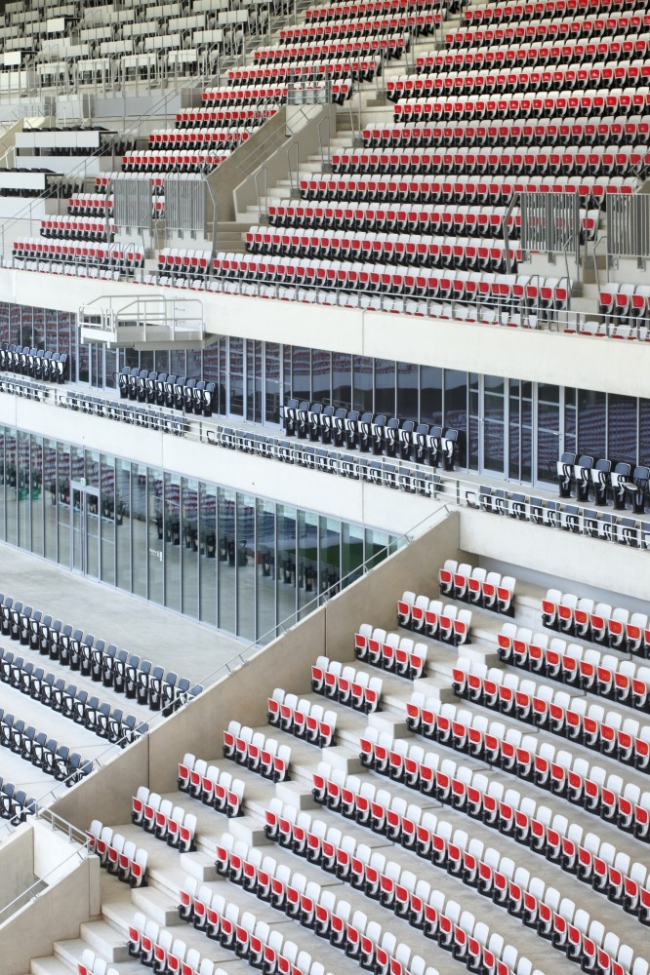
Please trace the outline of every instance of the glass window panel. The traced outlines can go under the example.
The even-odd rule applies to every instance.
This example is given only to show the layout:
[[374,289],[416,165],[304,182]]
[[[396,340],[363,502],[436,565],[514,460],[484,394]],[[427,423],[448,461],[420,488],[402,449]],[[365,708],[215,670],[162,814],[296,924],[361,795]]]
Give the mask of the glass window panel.
[[332,353],[332,405],[336,408],[343,407],[347,409],[351,409],[351,376],[352,358],[350,355],[341,353]]
[[312,399],[316,402],[326,405],[330,403],[331,399],[331,354],[329,351],[315,350],[312,353]]
[[592,455],[596,458],[606,457],[606,394],[602,392],[580,389],[578,393],[578,450],[580,454]]
[[200,589],[199,620],[216,626],[217,621],[216,606],[217,584],[217,507],[216,488],[212,485],[199,482],[199,517],[198,528]]
[[403,420],[410,420],[417,422],[419,418],[418,389],[419,383],[419,366],[408,363],[397,362],[397,415]]
[[243,416],[244,404],[244,370],[243,347],[243,340],[239,338],[230,338],[229,357],[229,362],[230,368],[229,372],[230,392],[229,412],[234,415],[239,416]]
[[373,411],[373,359],[363,356],[353,356],[353,387],[352,408],[360,412]]
[[[165,588],[164,600],[167,607],[180,612],[181,576],[181,555],[183,540],[183,526],[181,514],[181,479],[177,474],[164,473],[164,501],[163,512],[164,534],[163,558],[164,564]],[[162,589],[156,601],[162,601]],[[155,583],[150,578],[150,588]]]
[[386,557],[386,548],[389,542],[390,537],[388,533],[373,529],[365,529],[365,560],[369,568],[376,566]]
[[17,487],[16,492],[18,520],[18,546],[29,550],[31,546],[30,531],[30,511],[31,493],[30,470],[30,435],[18,430],[17,451]]
[[633,397],[614,394],[610,394],[608,400],[608,443],[607,456],[614,462],[621,461],[636,465],[637,457],[637,399]]
[[281,386],[280,365],[280,343],[265,342],[265,423],[280,423]]
[[296,509],[286,505],[278,505],[277,528],[277,547],[276,564],[278,568],[278,623],[288,621],[285,625],[291,625],[296,609],[296,536],[297,522]]
[[30,439],[30,497],[31,519],[31,551],[41,556],[45,555],[44,548],[43,521],[44,498],[43,487],[43,446],[42,439],[33,434]]
[[639,404],[639,463],[646,466],[650,466],[650,399],[640,399]]
[[292,397],[301,400],[311,400],[311,350],[300,347],[293,347],[292,378]]
[[443,401],[442,397],[443,383],[443,370],[437,367],[421,366],[420,371],[420,421],[429,424],[443,425]]
[[452,370],[445,370],[444,377],[444,410],[445,416],[444,425],[448,428],[458,429],[459,433],[457,448],[457,465],[462,468],[467,466],[466,440],[467,432],[467,372]]
[[377,414],[382,413],[389,417],[395,415],[395,362],[391,360],[376,359],[375,362],[375,393],[374,410]]
[[238,619],[237,634],[250,642],[256,639],[256,622],[255,613],[256,601],[255,584],[256,576],[255,567],[257,555],[255,528],[255,499],[249,495],[237,494],[237,533],[236,572]]
[[341,524],[338,520],[324,517],[320,517],[320,528],[319,549],[320,553],[319,568],[319,585],[321,594],[334,595],[340,582],[340,558]]
[[270,640],[273,636],[277,622],[276,611],[276,542],[275,503],[258,498],[256,506],[257,510],[257,557],[256,561],[257,577],[256,587],[257,603],[257,639]]
[[[132,546],[133,542],[132,533],[142,535],[142,519],[138,520],[133,508],[131,486],[131,466],[129,462],[117,459],[115,463],[115,490],[117,510],[122,512],[115,536],[115,541],[117,552],[116,573],[116,583],[120,588],[130,592],[132,588],[131,569]],[[138,576],[145,576],[144,565],[141,561],[138,570]],[[142,553],[142,547],[138,550]]]
[[247,393],[247,408],[246,419],[251,422],[262,423],[262,341],[247,340],[246,344],[247,356],[247,381],[246,385]]
[[8,303],[4,302],[0,302],[0,342],[4,344],[9,344],[10,340],[10,307]]
[[57,557],[57,457],[56,441],[45,439],[43,445],[43,488],[44,510],[44,556],[51,560],[56,561]]
[[283,399],[284,403],[293,396],[292,391],[292,367],[293,351],[292,346],[283,346],[283,394]]
[[[117,351],[106,348],[104,353],[105,357],[105,387],[109,389],[113,389],[117,388],[117,375],[119,371],[117,365]],[[158,371],[167,371],[166,369]]]
[[181,613],[198,619],[199,611],[199,489],[198,480],[181,478],[182,502],[182,592]]
[[219,488],[218,493],[219,572],[218,587],[218,626],[232,633],[236,632],[236,591],[235,568],[235,492]]
[[364,556],[364,542],[363,527],[342,523],[341,571],[341,578],[346,586],[360,577]]
[[577,393],[576,389],[570,388],[565,388],[564,393],[565,400],[564,431],[564,447],[565,451],[577,452]]
[[318,594],[318,516],[310,512],[298,511],[298,542],[299,550],[298,573],[298,592],[299,608],[303,611],[307,606],[307,613],[314,608],[314,600]]
[[103,581],[111,585],[115,585],[115,560],[116,556],[115,535],[117,531],[121,529],[123,521],[123,513],[116,501],[116,487],[115,458],[105,455],[100,455],[100,495],[101,517],[100,522],[101,544],[101,577]]
[[57,483],[58,545],[58,560],[60,564],[71,567],[71,554],[70,547],[71,535],[70,512],[70,486],[72,459],[69,448],[62,444],[58,444],[57,469],[58,474]]
[[556,462],[559,457],[560,431],[560,389],[557,385],[539,384],[538,388],[537,431],[537,477],[538,481],[554,482],[556,478]]

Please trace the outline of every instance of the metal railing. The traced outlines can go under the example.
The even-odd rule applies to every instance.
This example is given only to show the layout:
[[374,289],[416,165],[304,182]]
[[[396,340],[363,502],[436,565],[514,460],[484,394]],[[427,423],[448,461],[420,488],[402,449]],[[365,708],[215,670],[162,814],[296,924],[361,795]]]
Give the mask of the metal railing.
[[620,258],[632,258],[636,260],[638,269],[645,270],[647,261],[650,257],[650,193],[636,193],[631,195],[609,194],[606,200],[607,226],[607,268],[616,267]]

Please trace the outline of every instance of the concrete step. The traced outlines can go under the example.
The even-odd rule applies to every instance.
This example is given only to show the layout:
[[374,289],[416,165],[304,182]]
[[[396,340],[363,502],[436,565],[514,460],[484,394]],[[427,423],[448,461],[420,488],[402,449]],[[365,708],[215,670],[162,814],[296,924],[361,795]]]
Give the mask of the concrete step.
[[62,961],[62,960],[53,955],[52,956],[33,958],[30,963],[30,975],[69,975],[75,969]]
[[215,871],[214,852],[211,857],[206,853],[202,851],[195,852],[181,854],[180,861],[181,868],[190,876],[194,877],[201,882],[207,882],[215,878]]
[[83,939],[100,955],[110,961],[126,961],[128,957],[128,951],[123,934],[105,920],[86,922],[80,926],[80,932]]
[[171,894],[152,886],[145,888],[136,889],[132,891],[132,900],[134,907],[150,916],[161,926],[170,927],[182,923],[178,915],[177,901],[172,898]]

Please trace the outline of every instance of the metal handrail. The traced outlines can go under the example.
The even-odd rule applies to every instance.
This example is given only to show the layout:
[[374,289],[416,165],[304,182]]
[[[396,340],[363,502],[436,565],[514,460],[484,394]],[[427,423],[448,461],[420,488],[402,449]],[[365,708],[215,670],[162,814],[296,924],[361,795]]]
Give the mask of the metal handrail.
[[[325,115],[318,124],[317,129],[321,159],[321,164],[324,170],[325,165],[331,165],[331,120],[329,115]],[[321,129],[326,122],[327,124],[327,141],[326,145],[327,151],[327,159],[325,159],[324,147]]]

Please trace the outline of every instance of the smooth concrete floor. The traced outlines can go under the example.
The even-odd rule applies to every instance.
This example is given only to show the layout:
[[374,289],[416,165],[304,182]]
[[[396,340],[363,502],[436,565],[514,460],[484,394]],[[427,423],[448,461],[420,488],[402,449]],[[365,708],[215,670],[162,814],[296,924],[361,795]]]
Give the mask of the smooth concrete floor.
[[200,624],[142,599],[76,574],[55,564],[0,543],[0,592],[87,632],[109,644],[113,643],[195,682],[206,686],[215,680],[221,667],[242,651],[249,643]]

